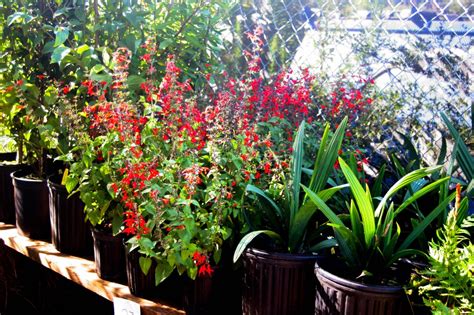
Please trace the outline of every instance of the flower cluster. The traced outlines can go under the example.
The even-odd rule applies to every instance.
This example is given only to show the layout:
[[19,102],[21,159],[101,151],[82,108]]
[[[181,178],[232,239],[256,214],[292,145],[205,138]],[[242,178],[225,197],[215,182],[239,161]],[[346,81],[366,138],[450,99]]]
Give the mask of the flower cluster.
[[[109,96],[105,91],[109,86],[86,81],[83,85],[89,97],[96,97],[97,101],[85,109],[91,143],[88,150],[95,151],[95,162],[106,181],[106,191],[121,211],[122,232],[131,237],[130,242],[138,246],[141,252],[150,255],[169,272],[176,268],[192,277],[212,275],[214,265],[219,263],[223,243],[226,239],[239,236],[241,230],[245,228],[244,212],[247,207],[243,198],[248,184],[255,184],[264,189],[280,184],[289,167],[295,128],[304,120],[310,123],[316,121],[321,108],[314,108],[312,88],[316,79],[306,70],[297,75],[289,70],[265,79],[261,64],[261,30],[257,29],[248,35],[256,47],[247,53],[248,69],[240,78],[231,78],[227,74],[208,76],[210,90],[205,93],[195,92],[189,80],[181,80],[182,70],[177,67],[173,56],[169,55],[164,76],[159,83],[154,76],[156,69],[156,45],[150,40],[140,47],[144,52],[139,59],[142,73],[147,75],[139,84],[140,102],[128,94],[128,77],[131,54],[127,49],[121,49],[114,53],[115,70]],[[360,111],[370,101],[355,90],[339,91],[333,112],[341,112],[343,106]],[[161,281],[169,274],[163,272]],[[220,80],[222,85],[211,84]]]

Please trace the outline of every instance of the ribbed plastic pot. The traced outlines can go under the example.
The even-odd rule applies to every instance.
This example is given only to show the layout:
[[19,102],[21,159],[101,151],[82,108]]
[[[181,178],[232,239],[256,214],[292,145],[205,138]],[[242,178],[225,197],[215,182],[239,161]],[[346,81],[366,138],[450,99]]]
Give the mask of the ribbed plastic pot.
[[[11,178],[10,174],[13,172],[18,170],[24,166],[17,164],[12,164],[10,163],[16,160],[16,153],[0,153],[0,221],[6,223],[15,224],[15,214],[14,193],[14,189]],[[5,162],[11,162],[9,163],[3,163]]]
[[[315,273],[317,279],[315,305],[315,314],[320,315],[354,314],[369,315],[388,314],[386,315],[410,314],[406,296],[402,286],[395,286],[368,285],[344,279],[329,272],[316,263],[315,266]],[[329,262],[325,262],[322,266],[326,267]]]
[[297,315],[314,314],[314,297],[315,291],[314,264],[320,257],[312,255],[297,255],[277,253],[272,253],[257,249],[249,248],[243,254],[244,271],[243,282],[242,310],[244,315]]
[[131,293],[134,295],[142,297],[148,297],[152,296],[156,294],[155,277],[155,271],[156,265],[155,261],[152,261],[152,264],[146,276],[142,271],[139,264],[140,253],[137,250],[129,251],[125,243],[124,244],[125,255],[126,261],[126,267],[127,283]]
[[50,236],[49,202],[48,189],[46,180],[25,178],[30,172],[23,170],[18,170],[11,174],[14,190],[14,198],[16,218],[16,226],[18,231],[21,235],[35,239],[50,241],[51,235]]
[[[207,276],[203,277],[198,276],[195,280],[188,280],[185,286],[184,301],[184,307],[186,314],[193,315],[209,315],[218,314],[215,309],[217,301],[213,300],[213,287],[215,279],[212,277]],[[220,312],[223,312],[228,305],[220,308]]]
[[123,238],[119,236],[114,236],[110,233],[101,231],[91,227],[94,246],[94,258],[96,266],[96,272],[101,279],[123,283],[125,282],[125,254],[123,248]]
[[77,194],[70,196],[64,185],[60,185],[60,176],[56,175],[48,178],[49,197],[50,207],[51,239],[53,244],[57,250],[63,253],[85,257],[91,256],[93,252],[92,238],[89,226],[85,220],[84,205]]

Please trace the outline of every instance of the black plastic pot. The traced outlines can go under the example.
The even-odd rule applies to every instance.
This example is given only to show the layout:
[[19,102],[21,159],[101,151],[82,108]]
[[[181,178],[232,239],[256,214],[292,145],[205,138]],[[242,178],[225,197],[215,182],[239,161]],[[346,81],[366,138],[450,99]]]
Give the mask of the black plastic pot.
[[321,266],[328,267],[330,261],[321,264],[315,263],[315,272],[317,279],[315,306],[315,314],[322,315],[351,314],[373,315],[384,314],[390,314],[394,315],[401,314],[411,314],[408,304],[408,300],[402,286],[395,286],[368,285],[344,279],[322,268]]
[[60,176],[55,175],[48,178],[49,197],[50,209],[51,235],[52,242],[56,249],[60,252],[79,256],[88,257],[92,255],[93,251],[92,239],[89,226],[85,220],[84,206],[83,202],[79,199],[79,195],[75,194],[70,197],[64,185],[60,185]]
[[[12,162],[16,160],[16,153],[0,153],[0,221],[6,223],[15,224],[15,213],[14,194],[14,190],[10,174],[13,172],[18,170],[24,166],[17,164],[12,164]],[[9,163],[3,163],[5,162],[11,162]]]
[[19,234],[27,237],[49,241],[51,236],[50,235],[49,203],[48,190],[46,180],[40,179],[31,179],[26,177],[30,173],[26,170],[19,170],[11,173],[14,189],[14,198],[16,217],[16,224]]
[[96,267],[96,272],[101,279],[123,283],[125,283],[125,254],[123,248],[123,238],[120,236],[114,236],[109,232],[104,232],[94,228],[91,228],[92,232],[94,247],[94,256]]
[[[188,280],[185,286],[184,299],[184,307],[186,314],[193,315],[210,315],[219,314],[215,312],[215,304],[217,301],[213,300],[213,288],[215,279],[209,276],[201,277],[197,276],[195,280],[186,279]],[[225,310],[228,315],[226,308],[229,306],[224,306],[220,310],[221,312]]]
[[155,279],[155,272],[156,264],[153,259],[152,264],[146,276],[142,271],[139,264],[140,253],[136,250],[129,252],[126,244],[124,243],[125,254],[126,262],[126,267],[127,283],[131,293],[136,296],[147,297],[153,296],[156,292]]
[[265,251],[250,248],[245,251],[243,255],[244,269],[243,286],[242,309],[244,315],[289,315],[293,314],[297,315],[314,314],[314,297],[315,291],[314,264],[319,258],[319,256],[309,255],[298,255],[275,253],[270,253]]

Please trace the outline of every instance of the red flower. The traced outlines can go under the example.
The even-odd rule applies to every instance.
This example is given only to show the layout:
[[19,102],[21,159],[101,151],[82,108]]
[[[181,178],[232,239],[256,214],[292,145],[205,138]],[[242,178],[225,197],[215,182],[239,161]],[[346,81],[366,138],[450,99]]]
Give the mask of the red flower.
[[205,264],[200,267],[198,273],[199,276],[207,276],[211,277],[213,273],[213,269],[212,268],[209,264]]
[[150,62],[151,58],[151,54],[145,54],[139,59],[141,59],[147,62],[148,63]]
[[196,265],[199,266],[206,264],[207,260],[207,257],[199,252],[197,251],[195,251],[193,255],[193,259]]
[[70,90],[69,86],[65,86],[64,88],[63,86],[62,92],[63,90],[63,94],[67,94],[71,91]]
[[264,166],[264,170],[265,174],[270,174],[271,172],[271,167],[270,163],[266,163]]

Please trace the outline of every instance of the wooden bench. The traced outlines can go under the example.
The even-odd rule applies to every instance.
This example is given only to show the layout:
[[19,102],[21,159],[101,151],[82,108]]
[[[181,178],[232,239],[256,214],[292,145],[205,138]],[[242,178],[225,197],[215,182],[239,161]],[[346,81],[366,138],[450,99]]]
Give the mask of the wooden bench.
[[5,224],[0,222],[0,241],[10,248],[24,255],[46,267],[58,273],[66,278],[111,301],[115,298],[121,298],[129,300],[139,304],[141,309],[141,314],[148,315],[167,315],[186,314],[183,310],[178,309],[163,304],[156,300],[148,300],[132,295],[128,287],[124,285],[100,279],[95,272],[95,263],[89,260],[61,253],[56,250],[53,245],[47,242],[29,239],[18,234],[14,225]]

